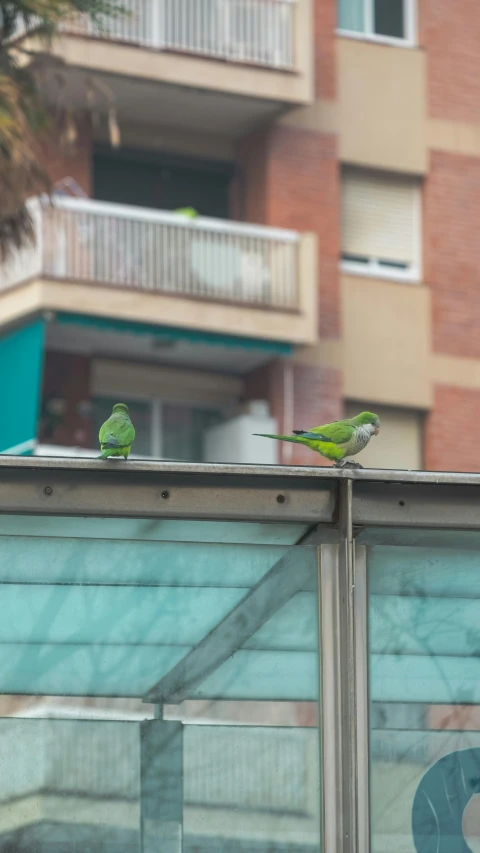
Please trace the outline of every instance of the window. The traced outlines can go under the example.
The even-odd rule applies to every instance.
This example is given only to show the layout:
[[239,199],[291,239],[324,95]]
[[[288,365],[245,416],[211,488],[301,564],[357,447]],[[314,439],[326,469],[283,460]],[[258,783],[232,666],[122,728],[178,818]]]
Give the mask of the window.
[[[135,425],[136,436],[133,454],[139,456],[149,456],[178,461],[204,461],[203,450],[203,441],[205,430],[223,420],[219,409],[176,402],[165,402],[155,399],[148,401],[131,401],[127,400],[132,419]],[[94,435],[98,434],[101,425],[111,414],[113,398],[96,398],[93,402],[93,423]]]
[[397,470],[421,470],[423,460],[423,415],[417,411],[395,407],[379,406],[372,402],[352,402],[347,403],[345,407],[345,417],[352,417],[363,411],[372,411],[379,415],[381,423],[381,429],[379,435],[371,440],[368,445],[357,458],[364,467]]
[[338,0],[338,28],[343,32],[353,35],[386,41],[402,42],[412,44],[415,39],[415,17],[414,6],[415,0]]
[[169,210],[187,207],[194,207],[201,215],[225,219],[229,219],[229,202],[230,182],[233,175],[233,166],[229,163],[177,156],[137,149],[122,149],[116,152],[97,145],[93,155],[93,182],[95,199],[114,203]]
[[348,271],[383,277],[417,281],[420,277],[420,190],[418,182],[413,179],[387,176],[353,169],[345,169],[342,179],[342,267]]

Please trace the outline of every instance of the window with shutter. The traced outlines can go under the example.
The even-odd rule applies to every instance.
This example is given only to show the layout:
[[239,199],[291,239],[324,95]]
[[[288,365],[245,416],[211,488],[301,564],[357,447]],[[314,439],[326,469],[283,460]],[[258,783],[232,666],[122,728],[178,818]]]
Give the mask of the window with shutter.
[[393,177],[346,168],[342,176],[342,266],[345,270],[386,277],[413,280],[420,280],[420,269],[421,226],[420,219],[420,185],[415,179]]
[[364,467],[370,468],[408,470],[421,470],[423,462],[423,444],[424,418],[423,414],[417,411],[395,407],[379,405],[371,401],[349,401],[345,403],[344,416],[350,418],[362,411],[373,411],[380,417],[381,426],[379,436],[372,440],[363,451],[359,460]]

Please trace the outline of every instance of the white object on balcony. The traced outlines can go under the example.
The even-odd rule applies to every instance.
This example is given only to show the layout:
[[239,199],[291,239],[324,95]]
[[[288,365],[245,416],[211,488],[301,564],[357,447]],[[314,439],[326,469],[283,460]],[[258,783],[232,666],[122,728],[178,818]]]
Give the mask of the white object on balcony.
[[278,446],[276,442],[254,435],[254,433],[274,433],[278,430],[276,420],[263,414],[252,413],[241,415],[207,430],[204,437],[204,457],[206,461],[218,463],[259,464],[278,464]]

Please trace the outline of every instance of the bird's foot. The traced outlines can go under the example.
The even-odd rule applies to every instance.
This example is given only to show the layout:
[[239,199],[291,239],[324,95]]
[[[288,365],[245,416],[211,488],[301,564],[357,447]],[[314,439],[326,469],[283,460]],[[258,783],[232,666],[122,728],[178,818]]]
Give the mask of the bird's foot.
[[364,467],[360,463],[349,460],[341,460],[335,463],[334,467],[342,469],[344,468],[355,469],[361,469]]

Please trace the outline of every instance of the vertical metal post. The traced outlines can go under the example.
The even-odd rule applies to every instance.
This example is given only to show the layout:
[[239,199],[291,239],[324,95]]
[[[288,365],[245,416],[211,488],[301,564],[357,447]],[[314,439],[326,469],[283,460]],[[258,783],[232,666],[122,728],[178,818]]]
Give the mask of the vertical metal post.
[[140,726],[141,778],[141,853],[181,853],[183,840],[183,726],[181,722],[165,721],[161,719],[143,721]]
[[[352,480],[346,479],[339,482],[339,545],[321,545],[319,581],[322,704],[321,713],[322,742],[323,818],[324,848],[330,853],[368,853],[368,711],[366,644],[366,591],[360,575],[357,582],[352,529]],[[363,605],[364,618],[357,619],[357,612]]]
[[345,479],[339,483],[339,568],[340,638],[340,669],[342,712],[342,731],[343,811],[344,849],[345,853],[357,853],[357,765],[356,742],[356,668],[355,645],[355,610],[354,605],[355,583],[355,571],[353,555],[352,502],[353,480]]
[[356,744],[357,766],[357,813],[358,853],[370,853],[370,804],[369,743],[370,739],[369,724],[369,672],[368,649],[368,595],[366,546],[354,545],[355,582],[354,595],[355,629],[356,685]]
[[321,706],[320,710],[321,752],[322,829],[323,840],[322,849],[331,853],[343,853],[343,796],[342,773],[342,729],[340,683],[339,603],[338,584],[339,545],[321,545],[319,564],[319,581],[318,585],[320,601],[320,662]]

